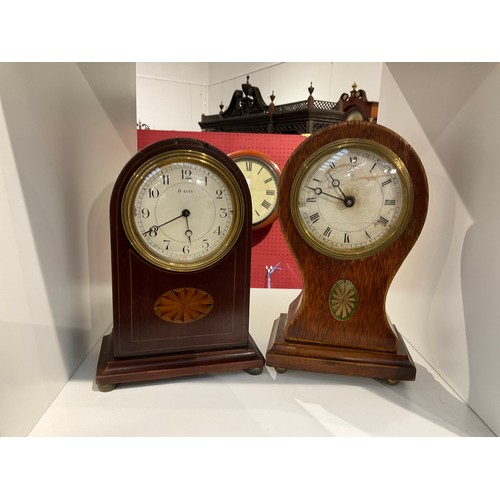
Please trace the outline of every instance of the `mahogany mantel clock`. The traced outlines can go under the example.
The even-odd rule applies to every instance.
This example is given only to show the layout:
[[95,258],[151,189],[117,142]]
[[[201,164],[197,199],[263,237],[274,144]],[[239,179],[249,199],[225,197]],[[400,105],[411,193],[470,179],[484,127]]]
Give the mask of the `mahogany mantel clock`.
[[128,162],[115,183],[110,204],[113,310],[113,331],[103,339],[96,377],[100,391],[112,390],[117,383],[163,379],[181,376],[242,369],[255,374],[262,372],[265,360],[249,334],[249,311],[251,240],[251,198],[246,181],[236,164],[226,155],[213,146],[197,140],[180,138],[160,141],[143,149]]
[[384,379],[395,383],[400,380],[415,380],[416,369],[400,334],[387,317],[385,303],[390,284],[399,268],[415,243],[423,227],[428,207],[428,189],[426,175],[420,159],[410,145],[396,133],[382,126],[367,122],[342,122],[321,130],[299,145],[287,162],[280,179],[279,202],[279,217],[284,235],[302,273],[303,289],[288,311],[275,320],[265,361],[279,372],[295,369]]

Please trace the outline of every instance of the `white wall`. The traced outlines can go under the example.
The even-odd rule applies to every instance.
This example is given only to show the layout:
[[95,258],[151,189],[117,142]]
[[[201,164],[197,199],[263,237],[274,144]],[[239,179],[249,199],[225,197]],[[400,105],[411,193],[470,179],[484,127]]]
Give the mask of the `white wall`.
[[112,318],[110,278],[108,210],[111,186],[120,170],[136,149],[135,104],[135,64],[13,63],[0,63],[0,208],[2,215],[3,242],[0,261],[0,436],[26,435],[109,325]]
[[500,166],[496,151],[498,143],[497,117],[500,112],[500,104],[489,96],[496,95],[500,82],[500,64],[483,63],[401,63],[384,65],[379,121],[404,136],[414,147],[425,165],[429,179],[430,201],[428,217],[421,237],[397,276],[389,296],[388,306],[392,321],[401,325],[402,332],[427,360],[492,429],[496,434],[500,434],[500,366],[497,359],[500,349],[499,321],[500,245],[500,198],[497,193],[500,182]]
[[142,124],[147,124],[151,130],[199,130],[197,123],[201,118],[201,114],[206,112],[209,80],[209,63],[152,63],[142,62],[137,64],[137,120]]
[[221,101],[227,107],[235,90],[241,90],[241,85],[249,74],[251,84],[259,88],[265,101],[270,104],[269,97],[274,90],[275,97],[275,105],[304,100],[309,96],[308,88],[312,82],[315,89],[313,95],[318,100],[336,101],[343,92],[349,92],[354,81],[366,91],[369,99],[377,101],[380,91],[382,63],[333,63],[329,62],[317,63],[250,62],[244,63],[232,62],[228,63],[137,63],[137,119],[155,130],[170,130],[201,131],[199,123],[202,114],[218,114]]

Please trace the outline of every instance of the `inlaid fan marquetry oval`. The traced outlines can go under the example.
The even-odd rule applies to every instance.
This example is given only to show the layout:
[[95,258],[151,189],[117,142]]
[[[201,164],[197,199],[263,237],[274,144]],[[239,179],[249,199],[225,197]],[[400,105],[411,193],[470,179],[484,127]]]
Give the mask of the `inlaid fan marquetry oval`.
[[350,319],[356,310],[358,303],[358,296],[357,291],[353,284],[348,280],[340,280],[335,283],[330,292],[329,303],[332,314],[337,320],[342,321]]
[[156,301],[154,307],[155,314],[162,320],[173,323],[190,323],[201,319],[209,314],[213,308],[214,302],[213,297],[208,293],[200,289],[194,288],[177,288],[164,293]]

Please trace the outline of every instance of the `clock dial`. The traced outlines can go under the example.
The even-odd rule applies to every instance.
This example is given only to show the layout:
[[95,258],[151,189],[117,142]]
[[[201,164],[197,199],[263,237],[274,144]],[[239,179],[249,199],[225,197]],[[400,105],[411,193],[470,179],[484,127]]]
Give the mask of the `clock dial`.
[[273,222],[277,216],[278,188],[280,171],[276,164],[269,158],[265,155],[256,151],[239,151],[229,155],[235,162],[245,177],[249,186],[252,202],[252,223],[255,230],[266,226]]
[[241,191],[236,183],[217,160],[192,151],[178,151],[157,156],[142,166],[126,187],[122,207],[122,216],[126,233],[134,247],[146,260],[162,268],[181,271],[191,271],[207,267],[217,261],[231,249],[241,230],[244,215]]
[[411,211],[413,196],[411,180],[403,162],[390,150],[377,143],[361,139],[335,141],[322,148],[304,162],[292,187],[291,198],[291,212],[299,233],[313,248],[328,256],[341,259],[352,259],[363,258],[381,251],[397,238],[406,225]]

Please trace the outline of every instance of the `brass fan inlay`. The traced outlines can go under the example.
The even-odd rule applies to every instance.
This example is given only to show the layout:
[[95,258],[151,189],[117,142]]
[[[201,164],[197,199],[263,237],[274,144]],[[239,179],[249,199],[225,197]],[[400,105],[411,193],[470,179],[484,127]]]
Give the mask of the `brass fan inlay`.
[[213,297],[208,293],[200,289],[194,288],[178,288],[167,291],[158,298],[154,305],[154,312],[162,320],[172,323],[190,323],[201,319],[209,314],[213,308],[214,302]]
[[332,288],[330,293],[329,300],[330,311],[335,318],[340,321],[345,321],[351,318],[354,314],[358,305],[358,294],[354,285],[348,280],[338,280]]

